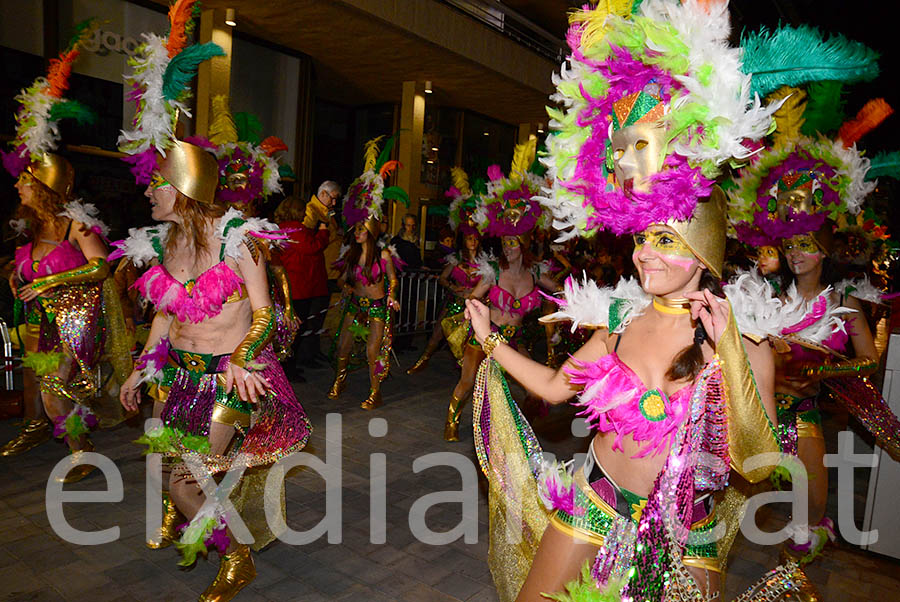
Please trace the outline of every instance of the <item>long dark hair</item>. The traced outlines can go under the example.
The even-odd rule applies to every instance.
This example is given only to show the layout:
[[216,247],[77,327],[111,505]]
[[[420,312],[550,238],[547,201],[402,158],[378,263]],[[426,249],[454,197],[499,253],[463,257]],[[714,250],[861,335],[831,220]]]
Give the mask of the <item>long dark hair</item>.
[[[705,364],[703,356],[702,344],[707,338],[707,334],[699,318],[695,326],[693,343],[682,349],[675,357],[666,374],[667,379],[674,382],[690,379],[696,379]],[[724,296],[719,279],[707,269],[702,274],[699,285],[700,290],[706,289],[718,296]]]
[[354,232],[352,229],[350,233],[349,250],[347,251],[345,268],[347,271],[347,282],[351,284],[355,283],[355,266],[357,266],[363,251],[363,244],[365,244],[368,252],[364,268],[366,275],[371,279],[372,271],[378,249],[374,238],[370,232],[366,229],[367,237],[365,243],[360,243],[356,241]]

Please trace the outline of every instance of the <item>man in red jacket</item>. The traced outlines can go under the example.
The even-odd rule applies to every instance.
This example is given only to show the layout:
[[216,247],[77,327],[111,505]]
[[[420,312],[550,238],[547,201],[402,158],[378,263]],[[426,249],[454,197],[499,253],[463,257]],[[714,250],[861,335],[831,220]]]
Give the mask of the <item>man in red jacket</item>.
[[295,228],[290,237],[292,244],[285,245],[281,257],[291,285],[292,301],[296,315],[305,322],[295,345],[293,376],[295,380],[303,380],[301,366],[314,366],[323,358],[320,345],[320,333],[330,297],[324,251],[338,234],[333,209],[339,198],[341,191],[339,185],[331,180],[320,184],[318,191],[306,205],[301,223],[299,212],[292,213],[287,206],[279,217],[288,219],[278,224],[284,228]]

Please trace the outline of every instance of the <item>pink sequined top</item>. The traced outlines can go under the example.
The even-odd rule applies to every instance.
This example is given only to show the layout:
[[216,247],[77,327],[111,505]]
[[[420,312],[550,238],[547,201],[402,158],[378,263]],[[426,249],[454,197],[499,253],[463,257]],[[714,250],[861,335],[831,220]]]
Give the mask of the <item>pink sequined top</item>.
[[524,316],[540,307],[542,303],[542,298],[537,287],[533,287],[531,291],[522,297],[517,298],[510,293],[505,289],[496,284],[490,288],[488,295],[488,299],[491,305],[506,313],[515,314],[520,316]]
[[355,265],[354,276],[354,280],[360,283],[364,286],[370,286],[376,284],[387,272],[387,259],[381,257],[378,261],[374,262],[371,269],[371,274],[367,274],[363,266],[359,265]]
[[66,271],[84,265],[87,261],[83,253],[66,239],[59,243],[48,253],[38,260],[32,260],[32,253],[33,243],[30,242],[16,249],[15,255],[16,269],[18,274],[24,282],[32,282],[37,278]]
[[621,443],[623,438],[629,434],[641,450],[633,457],[638,458],[665,453],[671,445],[679,427],[687,418],[694,386],[690,383],[669,396],[659,389],[648,390],[636,373],[613,352],[593,362],[566,369],[571,383],[584,386],[575,405],[583,408],[579,415],[584,417],[590,426],[601,432],[616,432],[613,448],[623,452]]

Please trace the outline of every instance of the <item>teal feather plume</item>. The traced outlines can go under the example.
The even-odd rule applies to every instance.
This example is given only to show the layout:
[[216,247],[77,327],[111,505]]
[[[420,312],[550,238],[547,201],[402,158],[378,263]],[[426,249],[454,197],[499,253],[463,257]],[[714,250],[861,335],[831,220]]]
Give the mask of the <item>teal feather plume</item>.
[[48,117],[52,121],[57,121],[61,119],[73,119],[80,125],[88,125],[96,122],[96,113],[90,108],[76,100],[70,100],[54,103],[51,108]]
[[764,96],[782,86],[800,86],[814,81],[833,80],[851,83],[871,80],[878,76],[878,53],[863,44],[839,35],[830,35],[827,39],[815,28],[806,25],[797,27],[785,26],[771,32],[766,28],[744,37],[741,44],[744,50],[742,70],[752,76],[751,92]]
[[166,101],[176,100],[182,93],[196,74],[198,66],[204,61],[217,56],[226,56],[224,50],[212,41],[202,44],[196,44],[188,47],[171,59],[163,77],[163,95]]
[[808,99],[806,109],[803,114],[804,122],[800,129],[803,134],[809,136],[814,136],[818,133],[826,134],[837,131],[846,119],[844,86],[843,82],[833,81],[812,82],[807,88]]
[[278,170],[279,176],[282,178],[296,178],[295,174],[291,166],[287,164],[280,164]]
[[262,138],[263,127],[259,118],[254,114],[247,112],[237,112],[233,116],[238,136],[238,140],[257,145],[261,144]]
[[94,31],[98,26],[100,21],[96,18],[89,18],[77,24],[74,28],[69,40],[67,47],[68,51],[72,49],[77,45],[93,35]]
[[408,209],[410,205],[410,200],[407,192],[398,186],[392,186],[384,189],[383,194],[384,199],[394,200],[402,202]]
[[427,215],[434,216],[445,217],[449,215],[449,205],[429,205],[427,208]]
[[882,152],[872,158],[869,170],[866,174],[866,180],[871,180],[882,177],[888,177],[900,180],[900,151],[894,151],[892,152]]

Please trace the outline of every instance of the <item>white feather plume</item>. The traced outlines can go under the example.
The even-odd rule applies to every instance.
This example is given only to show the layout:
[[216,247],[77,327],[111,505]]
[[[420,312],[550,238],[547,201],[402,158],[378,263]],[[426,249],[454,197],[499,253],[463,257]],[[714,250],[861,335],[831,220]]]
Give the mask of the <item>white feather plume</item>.
[[779,336],[783,327],[789,325],[783,322],[784,313],[782,300],[777,297],[771,284],[755,270],[744,272],[740,272],[727,284],[723,286],[723,290],[730,303],[740,333],[764,338],[770,336]]
[[128,258],[136,267],[140,268],[159,258],[156,246],[165,244],[171,224],[167,222],[162,224],[139,228],[131,228],[128,232],[130,236],[116,245],[124,257]]
[[[224,255],[237,261],[243,257],[242,245],[246,236],[256,233],[278,231],[278,226],[265,218],[253,217],[246,217],[241,211],[231,206],[226,213],[218,220],[215,229],[216,236],[224,243]],[[236,219],[243,221],[239,224],[228,227],[230,222]],[[267,244],[277,242],[266,239]],[[226,234],[226,226],[228,229]]]
[[884,292],[873,285],[865,275],[861,278],[857,279],[845,279],[840,281],[834,285],[834,289],[840,294],[847,296],[852,296],[858,299],[872,303],[878,304],[883,303]]
[[600,327],[608,327],[610,308],[616,298],[624,301],[621,314],[621,321],[613,332],[621,333],[633,319],[642,314],[651,302],[651,298],[641,287],[638,281],[632,278],[622,278],[615,287],[599,287],[596,282],[583,274],[581,282],[570,276],[566,279],[562,295],[564,302],[557,312],[543,317],[540,321],[572,321],[571,329],[573,333],[579,326]]
[[86,226],[89,230],[98,231],[104,237],[108,236],[109,230],[108,226],[98,217],[99,212],[95,205],[91,203],[83,203],[80,198],[67,203],[62,211],[57,215],[67,217]]
[[497,258],[491,253],[486,251],[481,251],[475,259],[475,272],[483,281],[487,282],[496,283],[498,278]]

